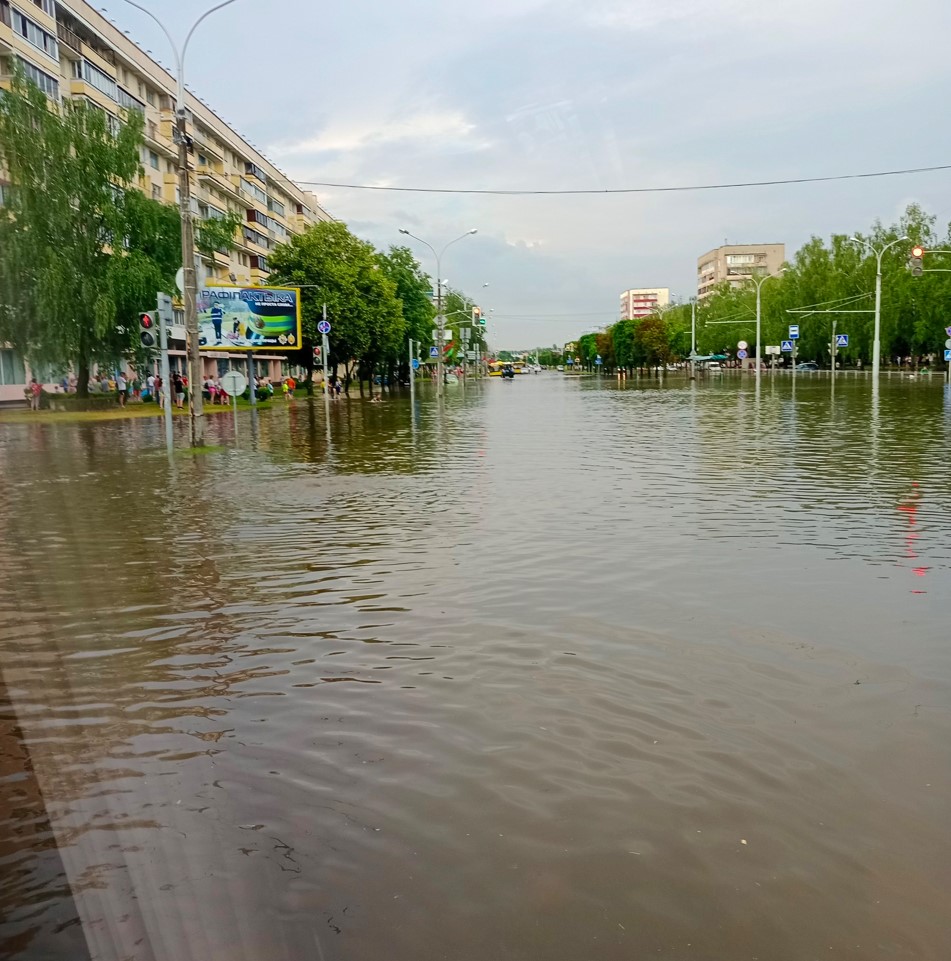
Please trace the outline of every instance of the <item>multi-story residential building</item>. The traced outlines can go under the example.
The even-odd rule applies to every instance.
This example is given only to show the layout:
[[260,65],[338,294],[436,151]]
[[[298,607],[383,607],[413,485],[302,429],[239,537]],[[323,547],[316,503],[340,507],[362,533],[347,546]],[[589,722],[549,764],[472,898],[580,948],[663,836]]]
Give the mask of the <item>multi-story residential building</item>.
[[755,275],[778,273],[785,259],[785,247],[783,243],[725,245],[712,250],[697,259],[697,297],[701,300],[711,295],[717,283],[727,281],[733,286],[742,286]]
[[670,304],[670,295],[669,288],[642,288],[627,290],[621,293],[619,319],[637,319],[649,315],[656,309],[662,309]]
[[[52,99],[83,99],[106,112],[117,124],[134,109],[144,116],[143,172],[137,185],[147,196],[170,203],[178,202],[177,148],[173,141],[175,78],[85,0],[0,0],[0,89],[8,86],[15,62]],[[228,212],[238,213],[242,222],[231,253],[218,253],[200,262],[199,281],[265,286],[269,276],[268,256],[273,247],[317,221],[330,219],[313,194],[299,187],[192,93],[187,95],[187,130],[193,144],[190,159],[194,212],[199,218],[222,217]],[[0,400],[22,399],[28,369],[14,351],[3,348],[0,352]],[[173,328],[173,364],[184,369],[184,327]],[[256,360],[266,363],[262,373],[278,376],[282,358],[256,355]],[[227,366],[229,357],[220,354],[205,361],[209,373]],[[0,169],[0,203],[4,185]]]

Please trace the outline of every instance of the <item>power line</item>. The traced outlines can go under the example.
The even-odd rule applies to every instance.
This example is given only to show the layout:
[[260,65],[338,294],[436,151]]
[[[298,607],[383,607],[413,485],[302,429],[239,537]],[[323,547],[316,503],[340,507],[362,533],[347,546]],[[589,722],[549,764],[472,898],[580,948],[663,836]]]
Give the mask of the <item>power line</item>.
[[444,194],[471,195],[536,196],[640,194],[721,190],[743,188],[816,183],[888,177],[951,170],[951,164],[902,169],[837,175],[742,182],[646,187],[566,189],[482,189],[392,186],[309,181],[296,181],[302,185],[312,187],[390,192]]

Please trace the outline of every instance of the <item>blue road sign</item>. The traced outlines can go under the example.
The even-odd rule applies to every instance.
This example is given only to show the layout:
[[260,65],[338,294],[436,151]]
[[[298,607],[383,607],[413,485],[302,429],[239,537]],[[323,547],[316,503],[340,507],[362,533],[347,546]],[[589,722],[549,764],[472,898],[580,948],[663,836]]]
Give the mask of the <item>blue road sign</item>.
[[323,335],[329,334],[331,331],[331,325],[328,321],[322,320],[318,323],[317,328],[318,332]]
[[781,343],[781,352],[792,352],[793,348],[793,344],[791,340],[783,340]]
[[794,325],[789,325],[789,340],[794,340],[799,339],[800,335],[799,330],[799,325],[798,324]]
[[414,370],[418,370],[420,366],[420,362],[417,358],[413,358],[412,362],[412,366]]
[[743,349],[739,349],[737,352],[737,357],[742,360],[747,358],[748,354],[747,350]]
[[836,347],[848,347],[849,343],[849,334],[836,334]]
[[596,365],[602,365],[603,361],[600,355],[598,355],[595,361]]
[[573,358],[569,357],[566,360],[567,365],[571,366],[574,363]]
[[437,346],[433,346],[429,348],[429,356],[432,358],[439,358],[439,350]]
[[946,362],[951,361],[951,349],[946,348],[944,351],[944,359]]

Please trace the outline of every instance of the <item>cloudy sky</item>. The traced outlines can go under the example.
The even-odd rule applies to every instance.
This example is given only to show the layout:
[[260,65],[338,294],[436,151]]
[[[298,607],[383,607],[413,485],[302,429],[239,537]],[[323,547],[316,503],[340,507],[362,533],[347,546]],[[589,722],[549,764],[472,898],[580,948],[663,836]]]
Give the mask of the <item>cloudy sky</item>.
[[[947,109],[951,4],[939,0],[899,3],[894,0],[556,0],[350,0],[317,4],[310,0],[239,0],[201,25],[189,51],[188,85],[293,178],[302,181],[421,187],[493,189],[597,189],[715,183],[875,171],[951,163]],[[685,193],[559,197],[495,197],[314,188],[327,210],[380,247],[399,242],[402,225],[438,246],[475,226],[480,233],[450,248],[442,268],[450,283],[474,294],[488,281],[482,302],[494,311],[490,337],[499,348],[551,344],[615,319],[619,292],[627,287],[666,286],[683,298],[692,294],[697,255],[723,242],[785,241],[788,255],[811,235],[867,228],[877,217],[891,223],[909,201],[918,200],[943,223],[951,219],[951,175],[941,172],[852,182]],[[100,0],[112,19],[168,64],[167,42],[146,17],[121,0]],[[181,37],[205,4],[194,0],[143,0]],[[424,247],[419,258],[435,274]]]

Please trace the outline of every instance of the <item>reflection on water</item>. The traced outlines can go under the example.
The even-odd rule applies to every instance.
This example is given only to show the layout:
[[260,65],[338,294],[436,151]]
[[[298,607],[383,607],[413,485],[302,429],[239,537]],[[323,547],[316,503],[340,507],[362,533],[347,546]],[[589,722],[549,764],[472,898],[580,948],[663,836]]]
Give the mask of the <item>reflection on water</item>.
[[563,379],[553,374],[457,389],[440,409],[428,394],[371,404],[302,402],[260,414],[211,421],[219,452],[165,458],[160,423],[6,428],[2,431],[4,566],[0,709],[0,956],[21,959],[530,959],[945,958],[950,941],[947,807],[951,777],[951,659],[948,642],[951,403],[940,383],[885,381],[874,400],[866,380],[808,377],[744,380],[686,385]]

